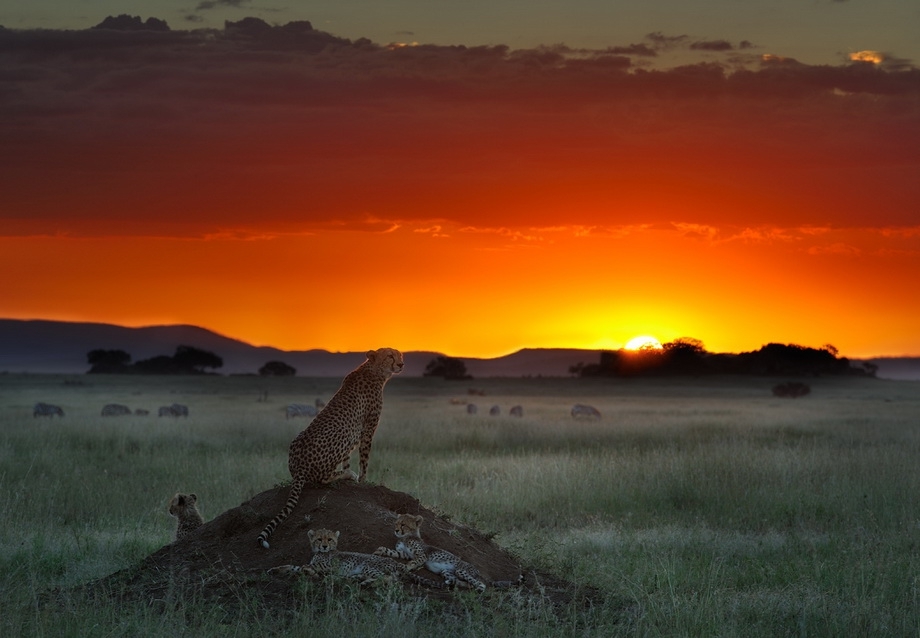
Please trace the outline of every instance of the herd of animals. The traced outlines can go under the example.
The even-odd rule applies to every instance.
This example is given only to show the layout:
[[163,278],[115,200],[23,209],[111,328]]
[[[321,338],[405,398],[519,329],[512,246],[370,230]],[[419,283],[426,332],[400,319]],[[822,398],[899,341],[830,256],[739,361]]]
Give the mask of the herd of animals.
[[[366,479],[372,441],[377,428],[383,405],[383,388],[390,378],[403,370],[403,354],[391,347],[366,352],[366,360],[344,378],[340,387],[326,405],[317,400],[316,405],[291,404],[285,416],[307,416],[312,408],[314,419],[292,441],[289,448],[288,465],[292,481],[285,506],[266,525],[255,541],[268,550],[270,536],[293,512],[305,486],[327,484],[344,479],[362,481]],[[405,513],[396,516],[394,528],[396,548],[378,547],[372,555],[338,550],[339,531],[326,529],[308,530],[312,553],[309,563],[301,566],[288,565],[272,568],[273,573],[301,573],[312,576],[331,575],[357,579],[364,585],[383,579],[404,578],[426,582],[412,572],[423,567],[442,577],[444,586],[461,585],[483,592],[488,586],[475,566],[446,550],[428,545],[421,538],[423,517]],[[184,539],[204,524],[204,520],[197,506],[198,495],[177,493],[169,503],[168,513],[177,519],[176,540]],[[40,403],[34,407],[34,416],[63,416],[63,409],[50,404]],[[591,406],[576,404],[572,409],[572,417],[600,418],[600,413]],[[187,407],[177,404],[160,408],[159,416],[188,416]],[[103,407],[102,416],[132,413],[127,406],[112,404]],[[350,470],[349,459],[356,448],[359,454],[359,475]],[[510,412],[516,416],[523,416],[522,406],[515,406]],[[493,587],[507,584],[492,582]]]
[[[123,404],[112,403],[104,405],[101,411],[101,416],[105,417],[118,416],[127,416],[131,415],[140,416],[146,416],[150,414],[150,410],[139,408],[134,410]],[[33,417],[43,416],[46,417],[53,417],[55,416],[64,417],[64,410],[59,406],[42,402],[38,402],[33,408]],[[158,417],[188,417],[189,413],[188,407],[182,404],[174,403],[172,405],[166,406],[161,406],[158,410]]]

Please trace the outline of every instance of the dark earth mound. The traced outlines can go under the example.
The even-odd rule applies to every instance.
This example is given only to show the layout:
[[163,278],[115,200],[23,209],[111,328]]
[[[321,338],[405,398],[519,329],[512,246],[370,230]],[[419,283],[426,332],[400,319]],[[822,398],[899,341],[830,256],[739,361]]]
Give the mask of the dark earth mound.
[[[256,540],[264,525],[284,506],[290,488],[281,486],[264,492],[208,522],[187,537],[161,548],[137,565],[77,588],[85,595],[125,601],[142,601],[155,606],[172,606],[187,600],[217,600],[232,606],[235,601],[257,597],[265,609],[292,609],[297,603],[297,582],[301,577],[267,573],[270,568],[288,564],[303,565],[311,558],[307,530],[323,528],[340,531],[339,550],[372,553],[378,546],[395,547],[393,524],[397,513],[421,514],[424,518],[422,533],[425,542],[452,552],[477,567],[486,582],[500,584],[502,589],[513,588],[537,597],[552,605],[591,604],[603,595],[598,591],[585,589],[550,574],[522,567],[514,556],[494,543],[488,536],[468,526],[454,523],[422,506],[414,497],[380,486],[344,481],[332,485],[305,489],[293,514],[278,527],[270,539],[271,548],[263,549]],[[403,584],[414,595],[447,600],[456,595],[452,589],[430,587],[412,581]],[[442,578],[421,568],[417,575],[440,583]],[[498,589],[490,588],[485,596]]]

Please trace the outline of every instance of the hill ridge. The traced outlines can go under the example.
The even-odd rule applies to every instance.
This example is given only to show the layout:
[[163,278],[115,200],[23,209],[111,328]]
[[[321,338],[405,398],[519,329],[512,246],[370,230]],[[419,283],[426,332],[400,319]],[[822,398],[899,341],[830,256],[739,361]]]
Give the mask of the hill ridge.
[[[130,327],[98,322],[74,322],[39,319],[0,319],[0,372],[29,373],[83,374],[90,368],[85,355],[96,348],[125,350],[136,361],[160,355],[172,355],[180,344],[212,351],[223,359],[225,365],[218,370],[218,374],[254,374],[268,361],[279,360],[293,366],[300,377],[342,377],[364,360],[364,351],[336,352],[317,348],[305,350],[284,350],[270,346],[259,346],[191,324],[163,324],[139,327]],[[498,377],[567,377],[571,366],[598,362],[602,350],[570,348],[545,348],[529,347],[496,358],[455,357],[464,363],[469,374],[475,378]],[[852,362],[866,361],[879,365],[877,377],[896,380],[920,380],[920,357],[875,357]],[[429,351],[405,351],[404,376],[422,376],[428,363],[444,353]],[[369,349],[389,344],[368,344]]]
[[[365,351],[337,352],[317,348],[306,350],[284,350],[269,346],[258,346],[191,324],[154,325],[141,327],[131,327],[95,322],[72,322],[37,319],[0,319],[0,372],[79,374],[89,371],[86,354],[93,349],[119,349],[129,353],[133,362],[160,355],[173,355],[178,345],[187,345],[213,352],[223,359],[225,365],[216,371],[221,374],[255,374],[267,361],[280,360],[295,368],[299,377],[342,377],[364,360]],[[496,359],[457,357],[465,363],[468,372],[475,377],[504,376],[568,376],[568,367],[577,363],[595,361],[600,356],[598,351],[571,349],[525,349]],[[404,376],[422,376],[428,363],[443,353],[428,351],[406,351]],[[388,344],[368,344],[369,349]]]

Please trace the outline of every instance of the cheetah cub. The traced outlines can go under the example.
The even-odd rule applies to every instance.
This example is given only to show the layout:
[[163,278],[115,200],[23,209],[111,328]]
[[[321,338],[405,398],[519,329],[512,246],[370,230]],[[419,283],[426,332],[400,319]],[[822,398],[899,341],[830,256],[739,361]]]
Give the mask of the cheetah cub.
[[348,578],[361,579],[360,585],[367,585],[383,579],[394,579],[406,574],[405,566],[390,558],[369,554],[338,551],[337,544],[340,532],[326,529],[307,530],[313,554],[309,563],[302,566],[286,565],[270,569],[268,573],[293,574],[302,573],[312,577],[327,575],[334,575]]
[[169,514],[177,519],[177,528],[175,534],[175,540],[179,540],[187,536],[200,527],[204,522],[203,518],[197,508],[197,495],[193,493],[187,495],[179,493],[175,494],[170,503],[168,509]]
[[445,550],[427,545],[421,539],[419,530],[424,517],[401,513],[396,519],[394,529],[397,541],[395,550],[380,546],[374,553],[379,556],[404,559],[411,561],[404,567],[410,571],[424,566],[429,570],[444,577],[445,584],[449,586],[458,581],[481,592],[485,591],[486,585],[478,571],[474,566]]

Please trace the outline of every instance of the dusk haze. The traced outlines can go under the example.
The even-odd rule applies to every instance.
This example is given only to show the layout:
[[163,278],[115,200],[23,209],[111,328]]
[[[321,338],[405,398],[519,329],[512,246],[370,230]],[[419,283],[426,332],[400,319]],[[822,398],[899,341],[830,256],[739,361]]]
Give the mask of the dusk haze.
[[249,343],[285,349],[360,352],[383,346],[469,357],[496,357],[527,348],[620,349],[638,337],[659,345],[689,336],[713,352],[748,352],[771,342],[834,348],[849,358],[920,355],[920,38],[920,6],[910,2],[842,0],[805,3],[665,2],[630,3],[577,0],[566,3],[313,2],[284,6],[242,1],[121,3],[32,1],[0,9],[0,318],[113,323],[124,326],[191,324]]

